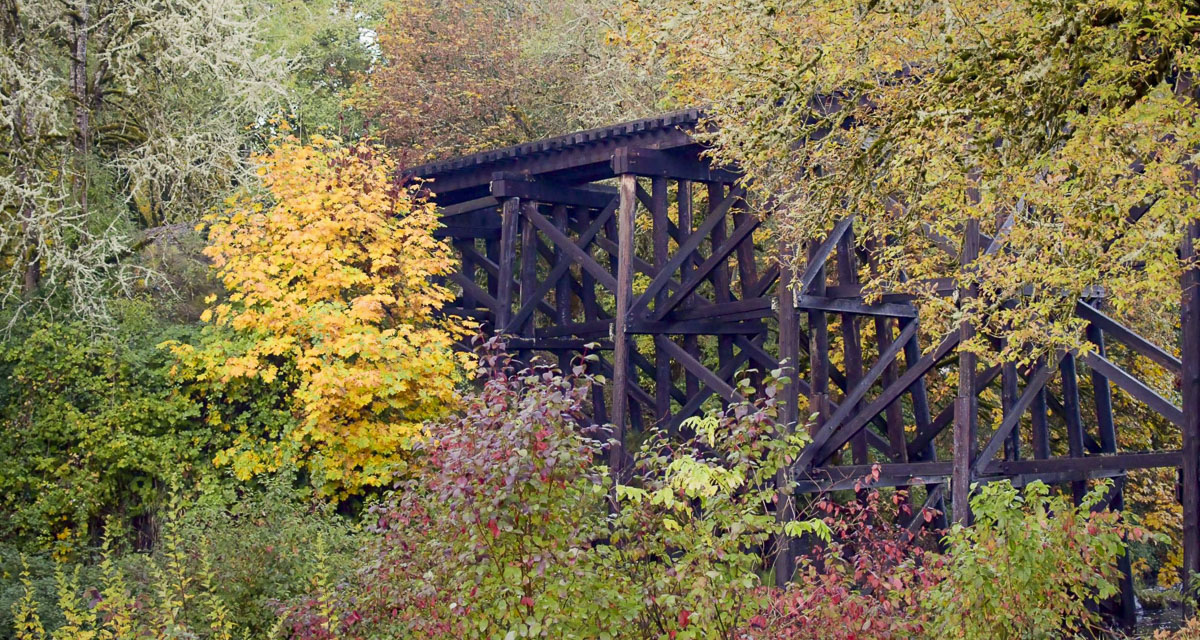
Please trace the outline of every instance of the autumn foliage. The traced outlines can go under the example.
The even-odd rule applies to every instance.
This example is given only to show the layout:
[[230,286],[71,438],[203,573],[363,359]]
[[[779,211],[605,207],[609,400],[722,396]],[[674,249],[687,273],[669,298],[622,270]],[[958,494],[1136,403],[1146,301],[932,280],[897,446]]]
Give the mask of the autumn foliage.
[[[205,251],[229,295],[201,317],[212,326],[203,346],[173,345],[187,376],[205,386],[235,386],[250,381],[295,389],[290,409],[297,422],[284,433],[242,432],[235,446],[218,456],[243,478],[296,459],[311,471],[325,492],[343,494],[387,482],[394,476],[424,421],[445,415],[455,402],[465,356],[453,353],[452,342],[465,328],[457,321],[437,316],[452,294],[432,280],[452,269],[450,250],[431,233],[437,226],[435,209],[418,186],[397,181],[394,163],[381,149],[315,137],[307,146],[290,137],[280,141],[258,158],[265,192],[246,190],[228,201],[225,210],[208,217],[209,246]],[[209,419],[221,421],[221,412],[213,410]],[[219,403],[223,397],[210,391],[208,397]],[[226,340],[230,332],[241,340]]]
[[384,140],[407,150],[407,161],[421,161],[432,157],[466,153],[538,137],[521,107],[521,89],[529,89],[534,70],[520,62],[521,43],[511,24],[506,24],[500,9],[475,3],[417,0],[393,6],[378,34],[382,61],[356,88],[351,100],[380,131]]

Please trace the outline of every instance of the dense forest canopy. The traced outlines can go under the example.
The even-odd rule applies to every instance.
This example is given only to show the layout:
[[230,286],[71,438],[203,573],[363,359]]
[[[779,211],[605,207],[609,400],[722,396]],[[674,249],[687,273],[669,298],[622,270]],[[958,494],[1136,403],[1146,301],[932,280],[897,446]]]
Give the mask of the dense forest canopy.
[[[913,294],[924,332],[936,337],[968,321],[980,329],[970,346],[988,361],[1027,364],[1051,352],[1092,349],[1072,311],[1077,300],[1102,294],[1105,310],[1170,350],[1179,336],[1179,244],[1196,218],[1195,154],[1200,142],[1196,80],[1200,6],[1175,0],[722,0],[0,0],[0,638],[672,638],[1090,638],[1106,624],[1095,604],[1115,595],[1120,557],[1131,557],[1143,605],[1178,603],[1181,521],[1174,470],[1142,470],[1123,477],[1125,512],[1099,508],[1113,481],[1097,480],[1075,499],[1041,483],[986,485],[973,496],[974,525],[931,533],[933,515],[902,490],[863,484],[803,502],[794,522],[776,521],[775,476],[793,464],[809,436],[779,432],[781,371],[756,371],[738,384],[746,403],[711,402],[677,434],[646,429],[630,449],[639,481],[622,483],[602,465],[608,432],[585,423],[595,378],[580,361],[524,369],[493,340],[468,353],[454,347],[477,332],[476,319],[450,316],[454,248],[437,237],[436,185],[407,178],[411,165],[696,106],[705,116],[695,134],[714,163],[741,170],[752,208],[768,222],[751,237],[763,256],[797,267],[839,220],[854,216],[867,294]],[[1129,398],[1115,394],[1122,452],[1180,449],[1180,429]],[[1108,356],[1178,404],[1177,377],[1144,357],[1116,348]],[[788,587],[769,587],[772,559],[790,538],[809,545]],[[984,233],[984,257],[964,269],[959,239],[972,220]],[[931,397],[946,401],[957,384],[954,373],[933,377]],[[994,390],[979,395],[985,420],[1004,418]],[[666,210],[679,225],[680,192]]]

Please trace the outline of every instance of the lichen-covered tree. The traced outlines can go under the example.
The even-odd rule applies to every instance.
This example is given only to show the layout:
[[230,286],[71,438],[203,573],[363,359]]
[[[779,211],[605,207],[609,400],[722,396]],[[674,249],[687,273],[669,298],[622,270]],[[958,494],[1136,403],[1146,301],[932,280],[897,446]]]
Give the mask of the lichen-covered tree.
[[265,51],[259,38],[260,4],[244,0],[213,0],[201,3],[164,3],[141,0],[11,1],[0,12],[0,181],[0,307],[10,319],[50,301],[90,320],[107,320],[106,295],[146,288],[150,270],[130,257],[138,247],[177,230],[163,225],[196,219],[229,186],[244,166],[248,126],[276,107],[287,65],[283,58]]

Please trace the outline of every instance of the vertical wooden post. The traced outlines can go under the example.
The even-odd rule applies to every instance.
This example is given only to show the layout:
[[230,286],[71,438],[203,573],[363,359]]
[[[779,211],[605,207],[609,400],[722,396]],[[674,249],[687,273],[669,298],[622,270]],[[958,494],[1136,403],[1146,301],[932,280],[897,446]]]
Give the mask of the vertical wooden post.
[[509,198],[504,200],[502,207],[501,226],[501,234],[498,261],[498,269],[497,300],[500,307],[496,310],[495,331],[500,333],[507,325],[512,313],[514,274],[518,229],[517,225],[519,214],[520,202],[519,198]]
[[[800,352],[798,316],[792,289],[794,270],[789,246],[782,242],[779,250],[780,274],[777,288],[779,357],[788,381],[783,390],[783,404],[780,419],[780,436],[784,438],[793,433],[799,423],[799,362]],[[776,521],[781,524],[793,521],[796,516],[790,469],[786,466],[776,472]],[[776,585],[783,588],[795,572],[795,559],[799,550],[797,541],[782,535],[778,541],[774,568]]]
[[[1059,366],[1062,382],[1062,389],[1064,414],[1067,430],[1068,450],[1070,457],[1081,457],[1085,456],[1084,447],[1084,437],[1080,407],[1076,358],[1073,353],[1067,353],[1062,359]],[[1080,504],[1087,489],[1086,481],[1076,480],[1071,483],[1075,504]]]
[[[977,398],[975,393],[976,379],[976,356],[960,344],[958,389],[954,404],[952,483],[952,506],[954,524],[970,525],[970,488],[973,478],[976,442]],[[967,220],[960,264],[965,268],[977,258],[980,247],[980,232],[978,219]],[[962,343],[974,338],[974,327],[965,321],[960,327]],[[960,292],[960,299],[964,300],[975,295],[975,289],[973,285]]]
[[[1011,414],[1019,396],[1018,389],[1018,375],[1015,364],[1011,362],[1004,362],[1001,366],[1001,393],[1002,415],[1006,418]],[[1012,431],[1005,444],[1005,453],[1006,459],[1014,461],[1020,459],[1020,431],[1019,424]]]
[[[571,320],[571,278],[569,271],[561,276],[555,286],[555,297],[556,323],[561,326],[569,324]],[[553,207],[553,222],[558,230],[567,236],[569,212],[566,206],[560,204]],[[569,366],[571,358],[570,352],[564,350],[559,352],[558,360],[560,369],[566,371]],[[554,264],[551,268],[566,259],[563,249],[556,245],[554,249]]]
[[[731,302],[731,280],[727,260],[722,260],[713,270],[714,299],[719,303]],[[710,215],[722,201],[726,195],[725,185],[719,182],[707,182],[708,209]],[[724,334],[717,337],[718,347],[718,368],[733,359],[733,336]],[[720,223],[715,226],[710,235],[711,248],[713,252],[724,242],[727,236],[727,219],[723,219]]]
[[1189,592],[1193,573],[1200,572],[1200,269],[1196,264],[1195,244],[1200,237],[1200,223],[1193,220],[1187,224],[1180,253],[1186,267],[1182,277],[1181,325],[1182,331],[1181,357],[1182,363],[1181,380],[1183,407],[1183,453],[1182,470],[1183,546],[1182,583],[1184,594]]
[[[596,298],[596,281],[593,275],[586,269],[582,269],[580,274],[581,282],[580,296],[583,316],[585,322],[600,320],[601,316]],[[593,418],[597,424],[608,424],[608,414],[605,396],[605,385],[593,384],[592,389]],[[589,209],[579,208],[577,219],[577,232],[581,233],[591,225],[592,220],[588,213]]]
[[[678,229],[679,233],[678,244],[682,244],[693,232],[693,207],[691,182],[684,180],[678,180],[677,186]],[[699,379],[688,369],[684,376],[686,396],[690,398],[696,395],[699,391]],[[699,343],[698,336],[694,334],[684,335],[683,342],[685,351],[694,357],[700,359]],[[681,268],[681,277],[686,280],[694,270],[693,268],[697,263],[693,252],[693,260],[685,261]],[[684,302],[683,307],[688,309],[696,303],[694,294]]]
[[[932,423],[932,417],[928,401],[928,396],[924,376],[920,376],[909,389],[911,396],[914,422],[919,432],[928,432]],[[911,366],[920,361],[921,355],[918,333],[908,340],[903,347],[906,368]],[[929,524],[935,529],[947,529],[947,515],[945,511],[944,490],[932,507],[938,511],[937,517]],[[914,458],[919,461],[937,461],[937,455],[936,446],[932,440],[926,445],[923,451],[915,452]],[[939,485],[928,483],[925,487],[927,494],[937,489]]]
[[[468,250],[474,250],[477,242],[473,239],[456,239],[453,243],[454,247],[458,250],[461,258],[461,274],[467,279],[474,282],[476,275],[476,266],[474,260],[468,256]],[[465,309],[474,309],[476,306],[476,299],[465,289],[462,293],[461,306]]]
[[[538,242],[537,229],[529,215],[524,215],[521,234],[520,305],[532,302],[537,286],[537,270]],[[522,337],[532,341],[534,334],[534,314],[530,314],[517,330]],[[519,353],[519,360],[525,364],[529,365],[532,355],[532,349],[522,349]],[[537,201],[524,201],[522,205],[522,211],[532,210],[535,214],[538,206]]]
[[[1033,443],[1032,441],[1034,459],[1048,459],[1050,455],[1049,431],[1047,417],[1048,412],[1047,395],[1044,385],[1035,395],[1030,407]],[[1046,365],[1045,357],[1036,359],[1035,369]]]
[[[863,356],[857,315],[843,312],[840,316],[843,339],[843,350],[847,392],[857,387],[864,376]],[[857,265],[853,248],[854,244],[853,225],[843,234],[837,245],[837,265],[838,283],[843,286],[856,285],[858,281]],[[861,465],[866,464],[868,459],[868,447],[865,428],[853,436],[851,443],[852,459],[854,464]]]
[[622,174],[620,178],[619,190],[618,231],[617,288],[615,299],[616,313],[613,326],[613,391],[612,414],[614,430],[613,435],[615,442],[610,452],[610,468],[614,478],[621,480],[624,469],[625,455],[624,443],[628,409],[628,388],[630,369],[630,346],[627,334],[627,325],[632,293],[634,245],[634,226],[637,203],[637,180],[634,174]]
[[[493,264],[499,264],[499,249],[500,243],[498,238],[492,237],[485,240],[485,255]],[[495,299],[498,295],[499,279],[497,273],[489,272],[487,279],[487,292]]]
[[[808,312],[810,372],[810,412],[816,415],[811,431],[815,434],[829,416],[829,385],[830,379],[828,321],[824,311],[814,310]],[[823,263],[818,269],[815,277],[808,291],[797,291],[796,294],[802,295],[810,293],[816,296],[825,296],[827,286],[825,265]],[[816,259],[818,244],[812,243],[809,247],[809,261]]]
[[[668,254],[669,222],[667,209],[668,185],[665,177],[654,177],[651,181],[651,207],[653,243],[653,263],[655,274],[664,267],[669,258]],[[673,384],[671,373],[671,359],[662,349],[655,346],[655,397],[654,420],[660,424],[669,418],[671,406],[671,392]],[[655,309],[666,303],[668,295],[667,288],[663,287],[654,299]]]
[[[1116,431],[1112,407],[1110,383],[1104,375],[1092,368],[1091,375],[1094,392],[1094,401],[1102,451],[1111,454],[1117,451]],[[1136,605],[1130,557],[1130,553],[1124,553],[1117,561],[1120,578],[1120,615],[1121,623],[1127,630],[1131,630],[1136,622]],[[1123,490],[1125,479],[1123,475],[1114,479],[1109,505],[1113,511],[1124,511]],[[1102,357],[1107,357],[1103,331],[1093,324],[1089,324],[1086,330],[1086,336],[1096,347],[1096,353]]]

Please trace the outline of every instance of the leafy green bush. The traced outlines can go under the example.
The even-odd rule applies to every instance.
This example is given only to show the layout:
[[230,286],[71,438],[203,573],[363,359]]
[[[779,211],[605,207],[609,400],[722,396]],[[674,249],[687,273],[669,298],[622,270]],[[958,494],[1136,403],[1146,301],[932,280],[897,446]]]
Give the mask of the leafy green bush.
[[1,558],[6,579],[0,602],[0,637],[36,640],[47,637],[80,638],[183,637],[221,639],[236,637],[266,638],[281,637],[281,613],[297,602],[330,602],[338,577],[353,575],[360,544],[356,527],[324,503],[311,503],[300,497],[284,474],[267,482],[264,490],[241,493],[237,502],[225,507],[212,498],[168,511],[154,552],[132,552],[119,543],[123,536],[109,535],[91,563],[53,562],[45,559]]
[[[828,541],[830,530],[820,521],[796,521],[781,527],[768,505],[776,504],[775,474],[797,456],[806,436],[779,437],[773,393],[766,393],[753,400],[684,423],[695,436],[682,441],[660,433],[650,438],[637,454],[635,477],[641,478],[640,486],[617,486],[619,505],[610,546],[597,548],[619,574],[632,577],[632,596],[639,605],[630,637],[692,639],[741,639],[747,626],[761,627],[766,621],[760,615],[770,600],[759,576],[767,570],[775,554],[774,543],[786,536],[813,534]],[[742,394],[753,398],[753,389],[743,384]]]
[[0,536],[8,542],[45,547],[53,540],[98,543],[100,523],[109,516],[126,523],[146,519],[169,485],[186,477],[195,479],[211,470],[212,443],[225,436],[196,424],[197,406],[176,392],[167,375],[172,358],[154,346],[166,336],[177,336],[188,330],[158,322],[144,304],[126,305],[118,330],[98,335],[82,324],[35,319],[17,327],[0,348],[0,460]]
[[1088,493],[1077,507],[1068,495],[1052,494],[1046,485],[1035,481],[1019,491],[1006,481],[983,485],[970,502],[976,523],[969,527],[955,525],[947,535],[945,578],[929,593],[928,603],[933,611],[932,637],[988,640],[996,638],[1028,639],[1084,637],[1099,631],[1099,617],[1087,607],[1087,602],[1110,597],[1118,593],[1116,561],[1125,551],[1125,538],[1140,539],[1145,533],[1121,520],[1117,512],[1092,510],[1102,502],[1112,483],[1107,480]]

